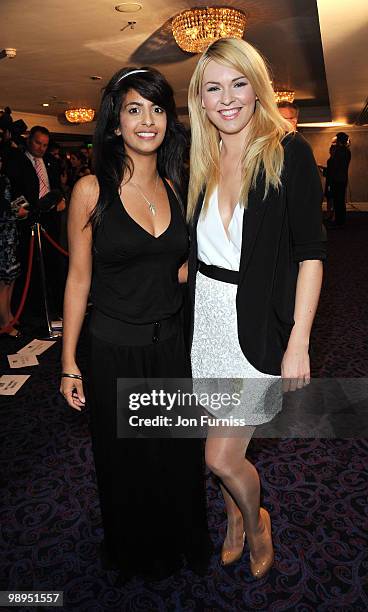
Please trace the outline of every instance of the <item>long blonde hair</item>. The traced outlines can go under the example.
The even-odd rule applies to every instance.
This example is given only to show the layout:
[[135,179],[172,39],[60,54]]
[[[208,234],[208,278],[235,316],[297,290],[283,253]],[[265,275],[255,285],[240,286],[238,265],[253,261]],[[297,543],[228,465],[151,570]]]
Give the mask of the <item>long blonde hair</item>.
[[202,85],[205,68],[211,60],[234,69],[246,76],[258,99],[255,105],[255,111],[251,122],[248,143],[244,148],[241,161],[243,177],[239,203],[247,207],[249,190],[255,187],[258,174],[262,169],[265,179],[265,198],[270,187],[279,188],[284,156],[281,141],[286,132],[290,132],[290,125],[280,114],[277,107],[269,73],[265,61],[259,52],[251,45],[243,40],[227,38],[214,42],[200,58],[189,84],[188,104],[192,135],[190,158],[190,177],[187,214],[188,220],[192,219],[198,198],[203,189],[206,189],[204,211],[208,205],[208,200],[219,179],[220,151],[220,139],[218,130],[209,120],[205,111],[202,107]]

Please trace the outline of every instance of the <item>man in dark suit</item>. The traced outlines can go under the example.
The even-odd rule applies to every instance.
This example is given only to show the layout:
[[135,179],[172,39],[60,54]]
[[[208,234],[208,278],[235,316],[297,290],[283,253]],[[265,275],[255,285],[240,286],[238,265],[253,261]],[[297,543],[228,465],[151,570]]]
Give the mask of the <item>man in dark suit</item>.
[[[43,159],[48,146],[50,137],[49,131],[44,126],[34,126],[30,131],[26,144],[26,150],[14,149],[7,158],[3,172],[8,176],[12,189],[12,195],[14,199],[22,195],[29,203],[29,218],[19,224],[20,242],[20,248],[19,253],[22,270],[20,285],[24,285],[25,275],[28,259],[28,255],[31,232],[30,228],[37,214],[39,202],[53,190],[61,189],[60,172],[57,162],[49,158]],[[59,280],[59,254],[43,240],[47,282],[53,310],[58,311],[61,307],[62,290]],[[54,239],[59,240],[59,212],[65,208],[65,203],[60,194],[60,199],[50,211],[41,214],[41,223],[46,230]],[[29,302],[33,303],[35,311],[39,311],[42,302],[39,293],[39,285],[37,276],[33,275],[32,282],[33,290]]]
[[24,152],[18,149],[14,149],[7,161],[5,169],[7,175],[11,182],[14,198],[22,195],[26,198],[30,205],[30,212],[35,212],[40,198],[45,196],[49,192],[54,189],[60,189],[60,174],[57,163],[53,163],[52,159],[48,158],[44,162],[43,158],[48,146],[50,136],[49,132],[45,127],[39,126],[34,126],[31,130],[26,143],[26,151]]

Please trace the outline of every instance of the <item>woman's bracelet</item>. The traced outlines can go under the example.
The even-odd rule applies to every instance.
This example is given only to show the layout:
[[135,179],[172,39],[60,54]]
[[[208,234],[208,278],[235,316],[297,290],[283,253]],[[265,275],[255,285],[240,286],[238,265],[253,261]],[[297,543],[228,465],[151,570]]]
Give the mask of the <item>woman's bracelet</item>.
[[61,375],[62,379],[64,377],[70,378],[77,379],[82,381],[83,380],[82,376],[77,374],[65,373],[63,372]]

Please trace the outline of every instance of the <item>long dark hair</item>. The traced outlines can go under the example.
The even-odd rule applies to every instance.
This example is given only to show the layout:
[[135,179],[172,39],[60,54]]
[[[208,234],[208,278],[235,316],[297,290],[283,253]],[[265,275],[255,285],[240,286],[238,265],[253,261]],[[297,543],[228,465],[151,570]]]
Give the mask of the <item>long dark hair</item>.
[[[167,118],[167,125],[165,137],[157,153],[157,164],[159,174],[172,182],[175,191],[183,207],[185,192],[185,157],[187,149],[187,137],[185,129],[178,120],[172,87],[160,72],[152,68],[134,68],[130,67],[122,69],[115,73],[104,90],[94,135],[93,154],[93,163],[94,171],[98,180],[100,191],[99,198],[90,218],[93,229],[100,223],[104,212],[116,195],[126,171],[132,177],[134,170],[133,161],[126,153],[121,136],[116,136],[115,131],[120,126],[120,112],[124,98],[128,91],[134,89],[144,98],[159,106],[165,110]],[[129,72],[133,73],[126,76]]]

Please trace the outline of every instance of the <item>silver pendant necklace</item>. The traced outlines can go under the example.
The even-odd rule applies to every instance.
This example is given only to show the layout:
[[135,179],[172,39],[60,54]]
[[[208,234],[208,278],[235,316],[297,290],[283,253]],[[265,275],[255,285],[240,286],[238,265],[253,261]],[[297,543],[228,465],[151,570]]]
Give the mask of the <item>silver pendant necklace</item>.
[[[132,184],[135,188],[140,194],[148,205],[149,210],[152,215],[155,216],[156,214],[156,205],[147,198],[144,194],[140,187],[137,185],[132,181],[131,182]],[[155,188],[153,194],[153,198],[155,198],[156,192],[157,191],[158,179],[159,176],[157,172],[156,177]]]

